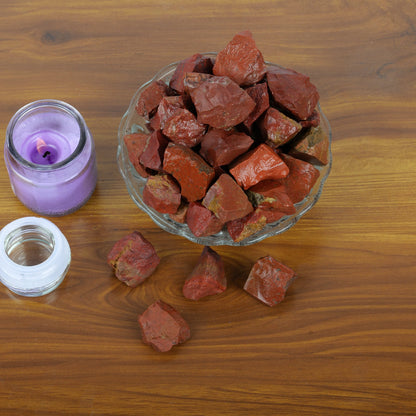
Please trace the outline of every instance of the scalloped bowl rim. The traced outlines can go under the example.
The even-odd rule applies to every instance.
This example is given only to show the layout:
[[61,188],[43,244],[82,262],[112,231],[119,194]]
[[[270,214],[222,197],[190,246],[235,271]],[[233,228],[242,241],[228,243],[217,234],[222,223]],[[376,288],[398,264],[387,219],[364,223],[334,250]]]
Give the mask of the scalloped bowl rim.
[[[124,135],[135,132],[150,133],[137,123],[129,127],[130,120],[134,114],[137,100],[142,91],[151,83],[169,75],[176,67],[180,61],[177,61],[166,66],[158,71],[153,77],[138,88],[130,101],[129,107],[123,116],[119,125],[118,134],[117,161],[120,172],[125,182],[129,194],[137,206],[148,215],[160,228],[172,234],[182,236],[195,243],[208,246],[228,245],[233,246],[245,246],[259,242],[267,238],[281,234],[292,227],[316,204],[320,197],[325,183],[332,168],[332,130],[327,118],[322,111],[319,102],[317,107],[321,117],[321,125],[325,125],[328,136],[328,164],[323,166],[314,166],[320,171],[324,169],[325,173],[320,177],[308,195],[301,201],[295,205],[297,212],[291,215],[286,215],[276,222],[268,224],[256,233],[239,242],[234,242],[224,228],[220,233],[205,237],[195,237],[186,224],[182,224],[174,221],[166,214],[161,214],[144,203],[138,190],[133,186],[132,178],[139,182],[134,185],[144,186],[146,179],[140,176],[135,170],[124,150]],[[218,54],[214,52],[208,52],[201,55],[214,57]],[[265,61],[266,65],[270,66],[281,67],[280,65]],[[317,188],[316,192],[312,193]]]

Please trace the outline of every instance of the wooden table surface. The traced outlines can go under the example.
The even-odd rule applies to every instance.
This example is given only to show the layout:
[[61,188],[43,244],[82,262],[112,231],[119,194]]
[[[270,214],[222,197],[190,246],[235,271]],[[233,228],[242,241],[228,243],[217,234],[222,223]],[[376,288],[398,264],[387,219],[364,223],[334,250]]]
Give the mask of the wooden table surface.
[[[3,138],[10,118],[25,103],[44,98],[60,99],[73,105],[82,113],[94,137],[98,161],[99,181],[94,195],[82,209],[70,215],[52,219],[69,239],[73,258],[68,275],[58,290],[40,298],[23,298],[0,286],[0,415],[50,415],[416,415],[416,66],[416,5],[414,1],[280,1],[216,0],[95,1],[5,0],[0,15],[0,121]],[[240,30],[250,29],[266,59],[308,74],[321,93],[321,105],[333,128],[333,168],[318,204],[288,232],[248,247],[217,247],[224,261],[229,283],[226,293],[197,302],[187,301],[181,294],[182,283],[199,258],[202,247],[158,228],[130,199],[116,163],[117,127],[134,91],[159,68],[197,52],[218,51]],[[154,244],[162,260],[155,274],[139,288],[131,289],[116,280],[106,262],[106,255],[116,240],[137,229]],[[158,353],[142,343],[136,319],[158,297],[174,306],[190,324],[193,339],[167,353]],[[299,277],[290,288],[284,302],[274,308],[265,307],[241,289],[253,261],[269,253],[294,269]],[[0,226],[32,213],[12,195],[3,157],[0,161]]]

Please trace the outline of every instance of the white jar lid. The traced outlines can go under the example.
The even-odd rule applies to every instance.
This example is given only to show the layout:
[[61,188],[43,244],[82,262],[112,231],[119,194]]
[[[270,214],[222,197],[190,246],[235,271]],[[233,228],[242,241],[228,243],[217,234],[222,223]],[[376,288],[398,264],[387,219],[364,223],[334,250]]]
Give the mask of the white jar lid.
[[7,224],[0,232],[0,281],[12,291],[17,294],[32,297],[45,295],[57,288],[64,278],[69,268],[71,257],[70,247],[66,238],[57,226],[47,219],[35,217],[24,217]]

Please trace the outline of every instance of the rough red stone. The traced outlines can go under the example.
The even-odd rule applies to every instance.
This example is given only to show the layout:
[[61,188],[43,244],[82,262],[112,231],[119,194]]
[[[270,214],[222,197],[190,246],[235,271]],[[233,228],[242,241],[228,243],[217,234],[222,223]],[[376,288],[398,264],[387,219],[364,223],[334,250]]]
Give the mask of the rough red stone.
[[170,143],[165,150],[163,167],[166,172],[171,174],[180,184],[182,196],[190,202],[202,199],[205,195],[207,189],[215,175],[214,169],[205,162],[202,157],[197,154],[186,146]]
[[156,115],[158,116],[158,121],[159,125],[158,128],[162,129],[165,127],[165,123],[180,109],[184,109],[184,102],[182,96],[168,96],[163,98],[160,102]]
[[328,136],[321,126],[310,128],[299,140],[297,139],[290,149],[289,154],[293,156],[315,164],[324,165],[328,164],[329,160],[328,158],[329,154],[329,138]]
[[149,177],[143,190],[143,202],[160,213],[175,214],[177,211],[181,203],[181,196],[180,189],[176,182],[168,175],[163,173]]
[[189,325],[179,313],[179,312],[170,305],[160,300],[158,300],[147,308],[142,314],[138,316],[138,322],[142,337],[142,341],[147,345],[152,346],[157,352],[167,352],[174,346],[183,343],[189,339],[191,334]]
[[201,144],[200,153],[212,166],[220,166],[229,164],[236,158],[246,152],[250,148],[253,143],[252,138],[244,133],[231,130],[230,131],[218,129],[210,129],[203,137]]
[[113,269],[117,278],[128,286],[132,287],[136,287],[152,274],[159,264],[160,260],[152,244],[143,237],[141,233],[134,231],[118,241],[110,251],[107,257],[107,262]]
[[280,182],[285,186],[288,195],[294,204],[295,204],[301,201],[308,195],[318,178],[320,173],[313,165],[308,162],[298,159],[282,153],[281,155],[283,160],[289,168],[290,172],[288,176]]
[[276,148],[286,143],[297,135],[303,127],[299,123],[283,114],[275,108],[270,107],[263,116],[260,122],[260,128],[267,143],[272,147]]
[[266,72],[266,66],[262,55],[257,47],[250,31],[246,30],[235,35],[223,50],[218,53],[213,69],[214,75],[221,76],[227,76],[233,80],[239,85],[246,86],[254,84],[261,80]]
[[140,162],[140,158],[143,151],[146,145],[149,136],[147,134],[139,133],[129,134],[124,136],[124,142],[126,146],[128,153],[129,159],[132,164],[139,175],[143,177],[148,177],[149,175],[144,166]]
[[186,109],[177,109],[177,111],[164,123],[163,132],[167,137],[175,143],[190,147],[194,147],[201,141],[203,133],[205,132],[205,126],[197,121],[194,115]]
[[160,118],[157,111],[156,112],[153,116],[152,116],[147,124],[148,129],[151,131],[155,131],[160,129],[161,127],[160,122]]
[[184,224],[186,221],[186,216],[189,205],[190,204],[186,203],[182,202],[178,209],[176,213],[173,214],[169,214],[169,217],[174,221]]
[[312,114],[308,119],[304,120],[302,120],[299,122],[303,128],[313,127],[317,127],[320,123],[320,115],[318,111],[316,110],[314,110]]
[[251,97],[230,78],[214,76],[201,83],[198,87],[190,91],[191,97],[196,109],[198,121],[216,128],[225,129],[235,126],[243,121],[248,117],[255,107],[255,103]]
[[147,139],[146,144],[140,157],[140,163],[145,167],[157,171],[161,169],[163,164],[163,155],[168,142],[167,138],[163,136],[162,132],[159,130],[155,130]]
[[275,101],[295,116],[299,120],[307,120],[312,114],[319,100],[319,94],[315,86],[310,82],[310,78],[291,69],[283,68],[273,68],[267,72],[267,80],[269,88]]
[[184,93],[184,78],[186,73],[191,72],[202,72],[207,73],[211,72],[212,68],[212,62],[210,58],[205,57],[198,53],[179,62],[173,74],[169,85],[172,89],[181,94]]
[[159,104],[162,99],[167,93],[167,85],[161,81],[154,81],[147,86],[140,95],[135,107],[137,113],[147,118],[149,118],[152,114],[157,108]]
[[292,201],[289,197],[286,191],[286,187],[279,181],[267,180],[259,183],[250,188],[247,192],[247,194],[252,204],[256,207],[262,208],[264,210],[274,210],[288,215],[296,213],[296,209]]
[[224,223],[238,218],[242,218],[253,210],[253,207],[244,192],[232,178],[229,174],[222,174],[217,180],[209,189],[205,197],[202,202],[203,205],[211,211]]
[[267,224],[276,222],[286,215],[285,213],[272,209],[269,207],[257,207],[256,210],[260,212],[266,219]]
[[222,230],[223,224],[208,208],[204,207],[201,203],[197,202],[191,202],[187,211],[186,218],[186,222],[190,230],[196,237],[200,237],[212,235],[217,233]]
[[187,299],[198,300],[206,296],[218,294],[224,292],[227,286],[227,281],[225,275],[223,263],[221,257],[213,250],[209,247],[205,246],[196,266],[186,280],[183,287],[183,294]]
[[270,103],[267,85],[266,83],[260,83],[250,87],[245,90],[255,103],[255,107],[243,123],[250,132],[252,124],[269,108]]
[[230,169],[230,172],[240,186],[246,189],[250,188],[259,182],[268,179],[278,179],[286,177],[289,173],[289,169],[280,157],[266,144],[262,144],[238,158],[232,165]]
[[226,224],[228,232],[234,242],[239,242],[254,234],[263,229],[267,222],[267,218],[262,211],[256,208],[256,209],[244,217],[236,220],[230,221]]
[[201,83],[210,78],[212,78],[213,74],[194,72],[187,72],[184,77],[183,83],[184,87],[184,92],[188,94],[194,89],[200,85]]
[[268,306],[272,307],[281,302],[284,298],[288,288],[295,278],[295,272],[291,269],[270,256],[266,256],[257,260],[253,266],[246,282],[245,283],[244,288],[248,293]]

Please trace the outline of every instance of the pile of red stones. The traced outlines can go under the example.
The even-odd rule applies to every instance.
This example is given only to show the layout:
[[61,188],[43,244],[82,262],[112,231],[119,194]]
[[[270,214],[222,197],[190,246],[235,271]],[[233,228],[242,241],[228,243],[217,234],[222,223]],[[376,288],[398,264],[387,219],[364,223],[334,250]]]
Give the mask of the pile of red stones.
[[[145,281],[156,269],[159,263],[160,259],[151,243],[143,237],[141,233],[135,231],[118,241],[109,253],[107,259],[108,264],[113,268],[116,277],[130,287],[136,287]],[[138,317],[138,321],[144,343],[153,347],[156,351],[163,352],[169,351],[172,347],[188,340],[191,335],[190,327],[183,317],[170,305],[160,300],[158,300],[151,305]],[[244,285],[244,290],[267,306],[275,306],[283,300],[289,286],[296,276],[294,271],[270,256],[265,256],[255,262]],[[190,274],[184,281],[182,292],[185,298],[196,301],[205,297],[222,293],[228,288],[222,258],[212,248],[205,246],[196,265]]]
[[259,231],[266,225],[296,212],[295,204],[303,200],[309,193],[319,176],[318,166],[328,164],[329,138],[320,125],[320,116],[316,108],[319,100],[318,91],[307,76],[290,69],[267,65],[248,30],[236,35],[214,59],[200,54],[195,54],[179,63],[168,85],[161,81],[154,81],[143,90],[135,106],[136,112],[147,120],[149,134],[139,133],[127,134],[124,139],[131,163],[142,177],[147,178],[143,193],[143,200],[148,206],[180,223],[186,223],[196,238],[216,234],[225,227],[234,242],[239,242]]

